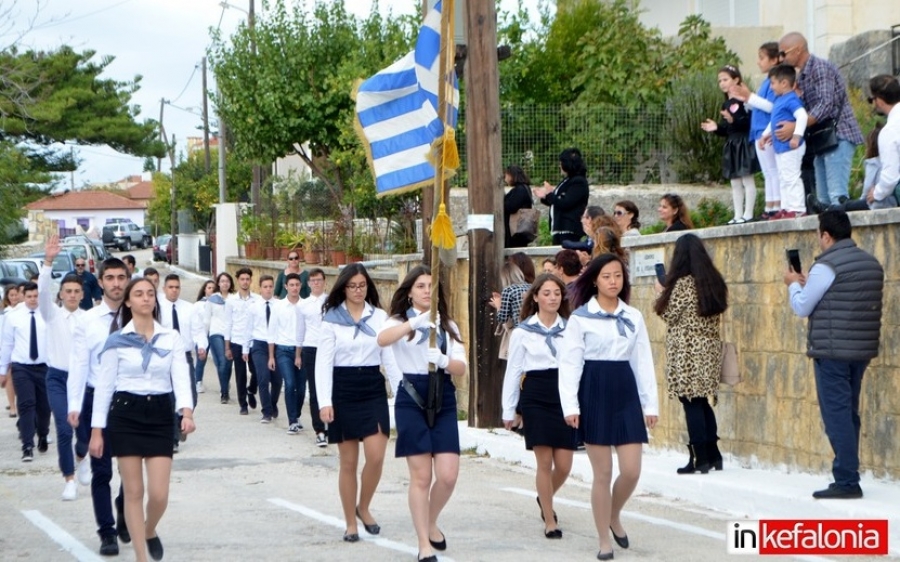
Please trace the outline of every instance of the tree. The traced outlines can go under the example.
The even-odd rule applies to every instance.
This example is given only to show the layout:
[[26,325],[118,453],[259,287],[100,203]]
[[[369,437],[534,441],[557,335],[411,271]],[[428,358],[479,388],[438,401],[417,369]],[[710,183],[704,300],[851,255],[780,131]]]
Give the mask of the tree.
[[346,11],[343,1],[317,1],[309,14],[301,2],[288,9],[283,0],[278,0],[264,17],[257,19],[253,29],[243,26],[227,41],[216,32],[208,56],[221,93],[214,100],[234,136],[237,155],[253,161],[268,162],[287,154],[298,154],[315,176],[325,183],[339,200],[347,181],[373,183],[366,173],[362,147],[353,133],[354,103],[350,96],[354,81],[373,74],[412,49],[415,29],[413,18],[382,17],[375,2],[369,17],[362,22]]

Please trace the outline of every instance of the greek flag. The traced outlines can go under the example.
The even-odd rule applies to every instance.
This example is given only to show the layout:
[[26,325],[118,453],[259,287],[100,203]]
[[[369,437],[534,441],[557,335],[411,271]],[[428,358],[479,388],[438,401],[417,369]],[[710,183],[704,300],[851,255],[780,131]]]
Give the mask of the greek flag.
[[[357,131],[364,145],[376,182],[376,192],[378,196],[401,193],[429,185],[434,181],[435,171],[427,159],[432,142],[444,134],[444,126],[437,111],[439,72],[441,1],[427,15],[420,30],[415,50],[360,84],[356,92]],[[449,123],[454,128],[457,119],[459,98],[458,85],[454,76]]]

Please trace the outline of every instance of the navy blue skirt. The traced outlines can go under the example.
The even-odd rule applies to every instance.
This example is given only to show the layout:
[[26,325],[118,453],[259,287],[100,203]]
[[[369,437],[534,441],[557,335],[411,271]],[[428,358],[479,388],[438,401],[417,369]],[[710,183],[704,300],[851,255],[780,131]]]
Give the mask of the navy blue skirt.
[[334,421],[328,424],[328,443],[338,443],[348,440],[360,440],[380,432],[388,436],[390,427],[385,380],[378,365],[361,367],[333,367],[333,376],[332,400],[334,411]]
[[557,368],[537,371],[528,371],[523,380],[519,403],[524,426],[524,434],[527,451],[537,446],[576,450],[576,430],[566,424],[559,397],[558,376]]
[[[399,386],[395,402],[395,418],[397,433],[395,457],[403,457],[424,454],[452,453],[460,454],[459,436],[457,414],[456,390],[449,373],[444,379],[441,410],[436,416],[434,427],[428,428],[425,412],[406,391],[403,384]],[[427,399],[430,375],[412,374],[403,374],[411,383],[422,399]]]
[[628,361],[585,361],[578,394],[580,409],[579,436],[586,444],[609,446],[637,443],[648,443],[648,436],[634,374]]

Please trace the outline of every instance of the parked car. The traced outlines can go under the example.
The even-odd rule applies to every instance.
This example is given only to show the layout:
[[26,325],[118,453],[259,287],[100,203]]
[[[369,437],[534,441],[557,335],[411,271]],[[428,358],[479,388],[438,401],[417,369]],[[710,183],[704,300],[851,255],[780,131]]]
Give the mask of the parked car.
[[[67,273],[75,270],[75,265],[76,255],[64,247],[53,261],[52,270],[55,273],[59,273],[62,277]],[[28,258],[39,258],[42,263],[45,255],[44,252],[37,252],[29,254]]]
[[113,256],[106,248],[102,241],[103,240],[93,238],[83,235],[73,235],[65,238],[61,243],[66,244],[72,242],[79,242],[92,244],[96,250],[100,262]]
[[157,237],[154,245],[153,246],[153,260],[165,261],[171,264],[171,252],[169,249],[169,243],[172,235],[165,234]]
[[9,276],[31,280],[32,278],[40,273],[40,265],[35,263],[34,261],[26,258],[27,259],[11,259],[1,260],[9,273]]
[[82,242],[74,241],[72,242],[65,242],[61,244],[61,249],[71,252],[78,257],[85,258],[87,265],[87,270],[95,274],[97,273],[101,259],[99,253],[91,242]]
[[[24,258],[19,258],[4,260],[2,261],[17,265],[22,265],[27,271],[28,275],[27,279],[31,279],[34,274],[39,274],[41,269],[43,266],[43,259],[31,257]],[[51,271],[51,283],[52,289],[55,294],[58,294],[60,288],[61,280],[65,272],[57,271]]]
[[116,223],[109,223],[103,226],[102,233],[102,239],[105,246],[110,247],[115,247],[123,251],[129,250],[134,246],[142,248],[149,248],[152,244],[152,237],[148,234],[142,228],[131,222],[120,222]]

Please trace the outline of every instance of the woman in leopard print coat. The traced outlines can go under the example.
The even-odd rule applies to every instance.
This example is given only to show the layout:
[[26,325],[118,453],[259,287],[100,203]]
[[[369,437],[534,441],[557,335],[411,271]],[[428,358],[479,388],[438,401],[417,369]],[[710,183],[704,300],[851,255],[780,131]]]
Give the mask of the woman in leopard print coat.
[[699,472],[706,473],[712,468],[722,470],[722,458],[717,446],[717,425],[712,406],[716,404],[722,357],[722,342],[720,334],[721,315],[727,307],[727,286],[721,274],[715,267],[701,240],[695,234],[685,234],[677,240],[663,289],[655,305],[655,310],[667,324],[666,343],[667,358],[665,371],[669,398],[679,398],[684,408],[689,438],[690,459],[686,466],[678,469],[679,474]]

